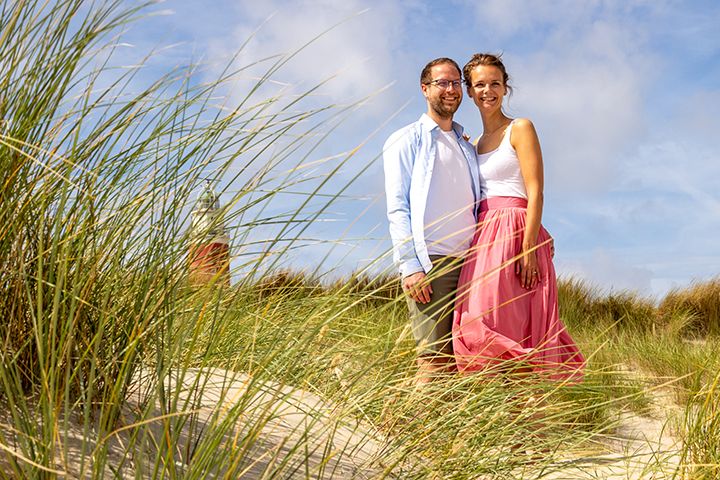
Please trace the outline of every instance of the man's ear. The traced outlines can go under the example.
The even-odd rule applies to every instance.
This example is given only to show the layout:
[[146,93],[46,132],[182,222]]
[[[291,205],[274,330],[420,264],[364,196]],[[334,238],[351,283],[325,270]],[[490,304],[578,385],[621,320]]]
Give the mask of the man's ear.
[[421,89],[424,96],[426,99],[428,96],[427,92],[428,86],[429,85],[424,84],[421,83]]

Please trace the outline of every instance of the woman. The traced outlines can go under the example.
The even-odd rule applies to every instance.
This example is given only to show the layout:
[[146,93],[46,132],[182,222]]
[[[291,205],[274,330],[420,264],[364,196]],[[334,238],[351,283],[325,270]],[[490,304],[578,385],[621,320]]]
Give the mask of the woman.
[[502,110],[503,99],[510,89],[506,70],[499,56],[488,54],[475,54],[463,70],[468,93],[480,111],[485,131],[476,144],[481,177],[488,197],[482,202],[473,244],[460,275],[453,327],[453,347],[459,371],[476,371],[507,364],[506,360],[520,360],[515,367],[524,372],[546,373],[553,378],[581,378],[584,359],[558,317],[557,286],[551,251],[551,237],[541,225],[543,202],[543,168],[539,141],[533,125],[528,119],[510,119]]

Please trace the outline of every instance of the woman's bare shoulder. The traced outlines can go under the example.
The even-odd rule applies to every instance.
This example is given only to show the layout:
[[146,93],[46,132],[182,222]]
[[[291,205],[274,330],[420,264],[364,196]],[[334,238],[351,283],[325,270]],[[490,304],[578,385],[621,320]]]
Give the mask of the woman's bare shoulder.
[[527,118],[516,118],[513,123],[513,131],[534,131],[535,129],[533,124],[531,120]]
[[521,140],[528,139],[537,140],[537,134],[534,126],[531,120],[527,118],[519,118],[514,120],[512,127],[511,143],[515,145],[516,141]]

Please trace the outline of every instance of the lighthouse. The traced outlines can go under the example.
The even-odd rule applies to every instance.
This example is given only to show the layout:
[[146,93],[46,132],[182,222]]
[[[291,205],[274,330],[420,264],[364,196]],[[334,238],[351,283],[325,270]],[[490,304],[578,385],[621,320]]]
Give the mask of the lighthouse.
[[212,283],[216,285],[220,284],[229,285],[230,281],[229,268],[230,261],[229,238],[225,230],[219,198],[213,189],[211,183],[207,181],[191,213],[191,223],[189,251],[189,275],[191,284],[198,286]]

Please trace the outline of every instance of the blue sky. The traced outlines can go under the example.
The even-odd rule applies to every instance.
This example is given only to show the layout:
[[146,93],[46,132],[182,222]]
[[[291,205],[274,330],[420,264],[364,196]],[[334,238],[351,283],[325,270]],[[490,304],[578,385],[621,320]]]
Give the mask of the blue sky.
[[[415,120],[426,108],[418,83],[419,70],[432,58],[449,55],[463,65],[474,52],[502,52],[515,90],[508,107],[510,115],[533,119],[540,136],[546,171],[544,224],[556,239],[556,266],[562,275],[575,275],[607,290],[633,290],[658,297],[671,288],[720,274],[720,181],[720,28],[720,2],[714,1],[453,0],[442,2],[411,0],[358,1],[167,1],[150,8],[151,16],[133,25],[123,36],[129,56],[166,46],[153,57],[145,75],[193,61],[205,65],[201,76],[215,76],[245,40],[254,35],[236,62],[240,66],[271,55],[286,54],[334,25],[279,71],[265,94],[297,95],[321,80],[332,78],[307,102],[349,104],[371,95],[328,139],[316,153],[318,158],[348,151],[367,140],[344,168],[340,181],[367,170],[307,234],[321,240],[289,259],[299,268],[311,268],[335,244],[323,267],[347,273],[385,255],[388,249],[381,164],[377,159],[384,139],[396,129]],[[456,117],[474,137],[482,133],[481,117],[466,96]],[[329,168],[328,161],[316,169]]]

